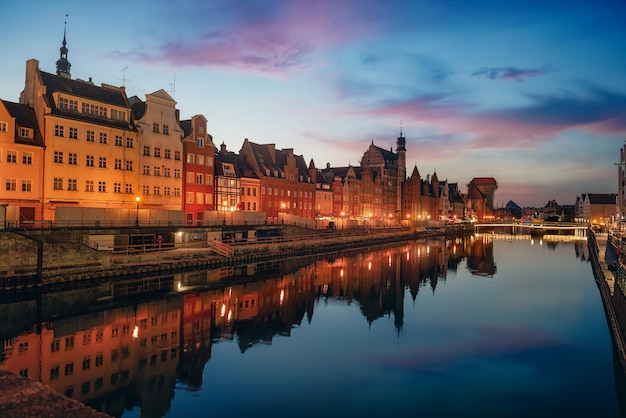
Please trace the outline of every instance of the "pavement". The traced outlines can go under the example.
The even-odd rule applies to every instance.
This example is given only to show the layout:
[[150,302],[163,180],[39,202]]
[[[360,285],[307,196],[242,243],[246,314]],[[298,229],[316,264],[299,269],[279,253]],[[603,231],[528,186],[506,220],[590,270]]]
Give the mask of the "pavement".
[[109,415],[96,411],[75,400],[68,398],[40,383],[0,369],[0,418],[26,418],[37,417],[54,418],[58,417],[65,418],[110,418]]

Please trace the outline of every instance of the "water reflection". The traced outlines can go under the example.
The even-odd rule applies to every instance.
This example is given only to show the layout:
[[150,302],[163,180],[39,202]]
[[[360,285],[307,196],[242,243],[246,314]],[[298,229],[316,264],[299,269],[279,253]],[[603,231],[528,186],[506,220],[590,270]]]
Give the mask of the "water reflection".
[[[203,385],[203,370],[211,358],[214,345],[235,339],[241,354],[258,345],[270,345],[276,336],[290,336],[294,327],[313,321],[316,304],[331,301],[358,305],[363,318],[370,325],[379,318],[392,317],[396,333],[401,332],[404,322],[405,290],[414,302],[421,291],[435,292],[438,285],[462,265],[473,275],[495,279],[497,274],[492,233],[450,240],[436,239],[380,248],[374,251],[349,252],[323,258],[295,260],[147,278],[72,292],[39,295],[39,299],[17,301],[0,305],[0,318],[6,318],[0,326],[0,336],[4,342],[0,365],[9,370],[42,382],[55,390],[113,416],[120,416],[127,410],[140,407],[142,416],[160,417],[166,415],[172,406],[175,388],[182,387],[189,391],[199,391]],[[577,256],[586,260],[586,242],[582,241],[575,245]],[[42,320],[38,321],[35,315],[38,307]]]

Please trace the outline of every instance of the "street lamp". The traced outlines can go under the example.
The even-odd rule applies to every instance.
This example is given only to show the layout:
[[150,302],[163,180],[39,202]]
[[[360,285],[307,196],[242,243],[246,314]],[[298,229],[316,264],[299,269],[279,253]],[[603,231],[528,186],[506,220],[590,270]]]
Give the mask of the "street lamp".
[[282,224],[284,224],[285,212],[285,207],[286,207],[285,203],[281,203],[282,213]]
[[226,212],[227,202],[225,199],[222,203],[223,209],[223,225],[226,225],[226,219],[225,221],[226,216]]
[[344,228],[344,215],[345,215],[343,211],[341,212],[342,222],[342,231]]
[[139,225],[138,212],[138,210],[140,200],[140,196],[136,196],[135,198],[136,202],[136,214],[135,225],[136,229]]

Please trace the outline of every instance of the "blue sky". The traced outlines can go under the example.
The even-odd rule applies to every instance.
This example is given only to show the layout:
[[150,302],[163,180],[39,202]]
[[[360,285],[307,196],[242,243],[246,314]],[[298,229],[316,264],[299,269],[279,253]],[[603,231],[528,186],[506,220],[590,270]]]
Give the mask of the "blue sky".
[[622,0],[575,1],[345,0],[209,0],[106,2],[1,0],[1,33],[5,42],[1,63],[0,98],[17,102],[24,85],[25,61],[38,58],[41,70],[54,73],[67,12],[67,45],[72,77],[126,87],[127,95],[144,96],[162,88],[175,98],[183,120],[200,113],[206,116],[216,146],[224,142],[230,150],[239,151],[245,137],[256,143],[275,143],[278,148],[290,148],[318,167],[356,165],[371,142],[388,149],[394,146],[401,127],[406,138],[408,173],[415,164],[423,177],[436,171],[439,178],[459,183],[463,192],[472,177],[494,176],[500,185],[495,197],[498,207],[511,199],[523,206],[542,206],[551,198],[562,204],[572,204],[581,193],[616,193],[619,152],[626,138],[626,3]]

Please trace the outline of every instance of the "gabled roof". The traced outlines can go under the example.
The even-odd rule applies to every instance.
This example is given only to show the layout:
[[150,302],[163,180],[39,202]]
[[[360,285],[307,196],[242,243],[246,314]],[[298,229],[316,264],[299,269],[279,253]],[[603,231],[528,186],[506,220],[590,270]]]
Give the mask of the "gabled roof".
[[488,185],[497,185],[495,178],[491,177],[474,177],[470,183],[472,183],[477,186]]
[[485,196],[478,188],[474,187],[473,187],[468,190],[468,194],[467,195],[469,199],[476,200],[485,200]]
[[617,195],[615,194],[594,194],[588,193],[587,196],[590,203],[591,204],[616,204]]
[[374,148],[382,154],[383,158],[387,161],[397,160],[398,159],[398,155],[389,150],[384,149],[374,145]]
[[[268,169],[271,177],[278,173],[278,177],[283,177],[285,167],[287,163],[288,154],[293,150],[277,150],[274,144],[256,144],[246,139],[241,152],[245,152],[244,149],[247,143],[253,160],[252,168],[257,168],[259,176],[265,176]],[[314,181],[310,177],[307,164],[302,155],[292,155],[295,159],[295,164],[298,171],[298,176],[302,177],[302,182]],[[296,179],[300,182],[300,178]]]
[[[2,102],[5,106],[8,112],[15,120],[16,125],[15,136],[15,142],[17,143],[28,144],[38,146],[43,146],[44,144],[43,136],[41,134],[34,109],[27,105],[2,100]],[[26,139],[19,136],[19,127],[29,128],[33,130],[33,138]]]
[[188,138],[192,133],[192,128],[191,119],[187,119],[189,120],[183,120],[179,122],[179,125],[183,131],[184,137],[184,138]]

